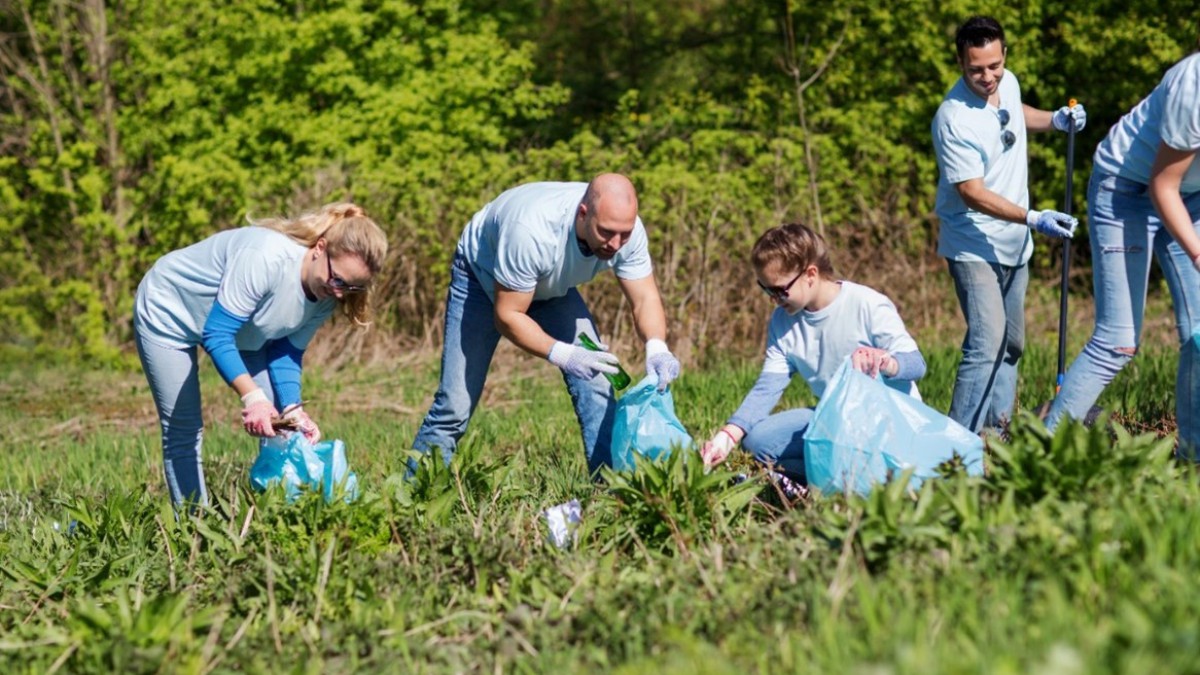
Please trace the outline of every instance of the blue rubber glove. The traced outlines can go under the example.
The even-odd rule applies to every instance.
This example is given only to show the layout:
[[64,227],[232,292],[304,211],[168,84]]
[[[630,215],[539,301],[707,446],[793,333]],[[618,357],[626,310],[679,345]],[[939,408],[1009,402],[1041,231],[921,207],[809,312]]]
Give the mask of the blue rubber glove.
[[659,339],[651,339],[646,342],[646,364],[647,374],[654,374],[658,379],[657,391],[664,391],[675,378],[679,377],[681,365],[677,358],[672,354],[664,341]]
[[1082,104],[1077,104],[1072,107],[1065,106],[1061,108],[1053,113],[1052,123],[1055,129],[1064,132],[1068,131],[1069,121],[1069,115],[1073,113],[1075,130],[1080,132],[1086,126],[1087,114]]
[[[580,346],[559,342],[555,342],[548,356],[549,361],[567,373],[583,379],[591,380],[599,373],[614,374],[618,372],[617,365],[619,361],[616,356],[606,351],[592,351]],[[606,345],[600,345],[602,349],[606,349]]]
[[1029,227],[1040,233],[1050,236],[1062,238],[1071,238],[1078,223],[1077,219],[1067,214],[1053,210],[1037,211],[1032,209],[1027,211],[1026,222]]

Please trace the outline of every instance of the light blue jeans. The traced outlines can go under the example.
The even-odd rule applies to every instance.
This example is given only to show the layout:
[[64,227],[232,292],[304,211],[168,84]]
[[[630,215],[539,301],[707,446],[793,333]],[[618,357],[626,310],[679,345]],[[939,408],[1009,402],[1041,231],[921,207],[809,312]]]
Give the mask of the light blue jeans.
[[[138,354],[153,396],[160,422],[165,477],[172,504],[177,507],[185,503],[206,506],[208,499],[202,463],[203,424],[198,370],[197,347],[178,349],[157,344],[143,336],[135,316],[134,325]],[[267,357],[265,349],[252,352],[240,352],[250,374],[272,402],[274,394],[266,368]]]
[[814,408],[801,408],[783,411],[769,416],[753,426],[742,440],[743,448],[754,456],[757,461],[783,471],[788,477],[805,483],[806,477],[804,458],[804,435],[813,417]]
[[[440,382],[431,407],[414,439],[413,448],[424,453],[439,448],[444,462],[449,463],[480,399],[492,358],[501,336],[495,324],[493,303],[463,258],[456,256],[453,262],[445,316],[445,327]],[[589,380],[568,375],[564,372],[563,377],[569,392],[581,430],[589,472],[594,473],[602,466],[611,465],[611,430],[615,408],[615,401],[611,386],[601,374]],[[572,288],[565,296],[533,302],[527,313],[547,334],[559,341],[573,343],[577,334],[583,332],[598,341],[592,317],[578,291]],[[416,468],[410,461],[410,471]]]
[[[1200,359],[1192,333],[1200,319],[1200,276],[1186,254],[1162,225],[1144,184],[1096,171],[1089,182],[1089,232],[1092,256],[1096,319],[1093,335],[1065,374],[1063,386],[1047,416],[1047,426],[1053,428],[1064,415],[1082,420],[1104,389],[1134,356],[1118,349],[1139,347],[1142,332],[1151,256],[1157,258],[1173,300],[1177,331],[1181,346],[1176,385],[1176,417],[1179,430],[1180,454],[1195,461],[1200,442]],[[1200,192],[1183,196],[1194,226],[1200,231]]]
[[967,332],[962,344],[962,358],[957,371],[949,417],[977,433],[986,427],[995,427],[1011,417],[1016,395],[1017,367],[1024,348],[1025,332],[1024,303],[1029,276],[1027,264],[1015,267],[979,261],[957,261],[948,259],[950,273],[954,281],[956,292],[967,326]]

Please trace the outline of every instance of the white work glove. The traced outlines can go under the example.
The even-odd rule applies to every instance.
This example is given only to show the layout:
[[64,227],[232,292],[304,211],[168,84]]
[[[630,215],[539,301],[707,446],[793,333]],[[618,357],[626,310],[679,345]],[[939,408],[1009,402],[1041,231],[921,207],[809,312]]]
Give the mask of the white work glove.
[[646,369],[648,375],[652,374],[657,377],[657,389],[660,393],[665,390],[673,380],[679,376],[681,368],[680,362],[669,350],[665,342],[659,339],[649,339],[646,344]]
[[852,353],[851,358],[852,367],[872,378],[876,378],[881,374],[887,377],[892,377],[898,372],[899,366],[898,362],[885,350],[877,348],[864,346],[857,349]]
[[301,404],[294,404],[285,408],[282,417],[283,419],[293,424],[299,432],[301,432],[309,442],[315,445],[320,442],[322,436],[319,428],[303,409]]
[[[598,373],[616,374],[618,370],[617,365],[619,361],[616,356],[606,351],[592,351],[580,346],[570,344],[559,341],[554,344],[548,356],[549,361],[567,373],[577,377],[589,380],[595,377]],[[597,344],[603,350],[607,350],[607,345]]]
[[1067,214],[1053,210],[1037,211],[1031,209],[1027,211],[1026,222],[1029,227],[1040,233],[1050,236],[1065,238],[1071,238],[1078,223],[1077,219]]
[[1052,123],[1055,129],[1064,132],[1068,131],[1069,125],[1069,115],[1073,113],[1075,131],[1082,131],[1086,125],[1087,114],[1082,104],[1077,104],[1072,107],[1065,106],[1061,108],[1053,113]]
[[244,430],[251,435],[259,437],[275,437],[275,432],[272,426],[272,421],[276,415],[276,410],[265,394],[259,387],[241,397],[243,405],[242,416]]
[[723,462],[738,443],[726,425],[714,435],[712,439],[704,443],[700,452],[706,466],[714,466]]

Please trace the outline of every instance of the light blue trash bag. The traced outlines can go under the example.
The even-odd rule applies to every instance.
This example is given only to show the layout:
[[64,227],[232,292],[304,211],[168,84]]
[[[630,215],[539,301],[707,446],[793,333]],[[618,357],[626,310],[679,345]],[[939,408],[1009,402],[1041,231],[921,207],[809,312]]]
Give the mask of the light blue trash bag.
[[914,469],[909,487],[916,490],[925,479],[936,477],[935,467],[957,455],[961,458],[969,475],[983,475],[983,440],[970,430],[918,400],[856,370],[847,359],[835,374],[818,404],[811,422],[806,431],[804,448],[806,476],[809,485],[827,494],[849,491],[865,496],[876,483],[884,483],[908,469]]
[[321,490],[327,503],[333,501],[337,488],[341,486],[347,504],[358,497],[357,478],[354,472],[349,471],[343,442],[339,440],[322,441],[314,446],[302,433],[283,432],[261,442],[259,455],[250,471],[250,480],[253,487],[262,492],[274,485],[283,483],[289,503],[298,498],[302,487]]
[[657,377],[649,375],[624,393],[617,403],[613,426],[611,447],[613,468],[619,471],[635,469],[635,455],[653,460],[666,459],[674,448],[691,449],[693,440],[675,414],[672,394],[669,388],[661,393],[657,391]]

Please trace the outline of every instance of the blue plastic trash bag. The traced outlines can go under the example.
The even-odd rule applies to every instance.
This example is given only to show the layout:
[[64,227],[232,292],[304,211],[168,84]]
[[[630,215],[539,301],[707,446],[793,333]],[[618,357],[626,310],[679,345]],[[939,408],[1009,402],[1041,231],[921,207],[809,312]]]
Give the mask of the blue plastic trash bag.
[[261,492],[281,482],[286,490],[288,502],[293,501],[299,496],[302,487],[321,490],[327,502],[333,501],[337,488],[342,487],[345,502],[351,502],[358,497],[356,474],[348,469],[344,446],[341,440],[322,441],[314,446],[302,433],[285,433],[263,440],[260,446],[260,453],[250,471],[250,480],[253,487]]
[[891,388],[853,368],[848,358],[830,382],[805,433],[805,470],[809,485],[827,494],[849,491],[865,496],[875,483],[884,483],[908,469],[914,469],[909,487],[916,489],[925,479],[935,477],[937,466],[957,455],[961,458],[969,475],[983,475],[983,443],[979,436],[915,398]]
[[661,393],[657,391],[657,378],[651,374],[626,391],[617,403],[612,433],[612,467],[619,471],[635,469],[634,455],[653,460],[666,459],[673,448],[690,448],[694,442],[675,414],[672,394],[669,388]]

